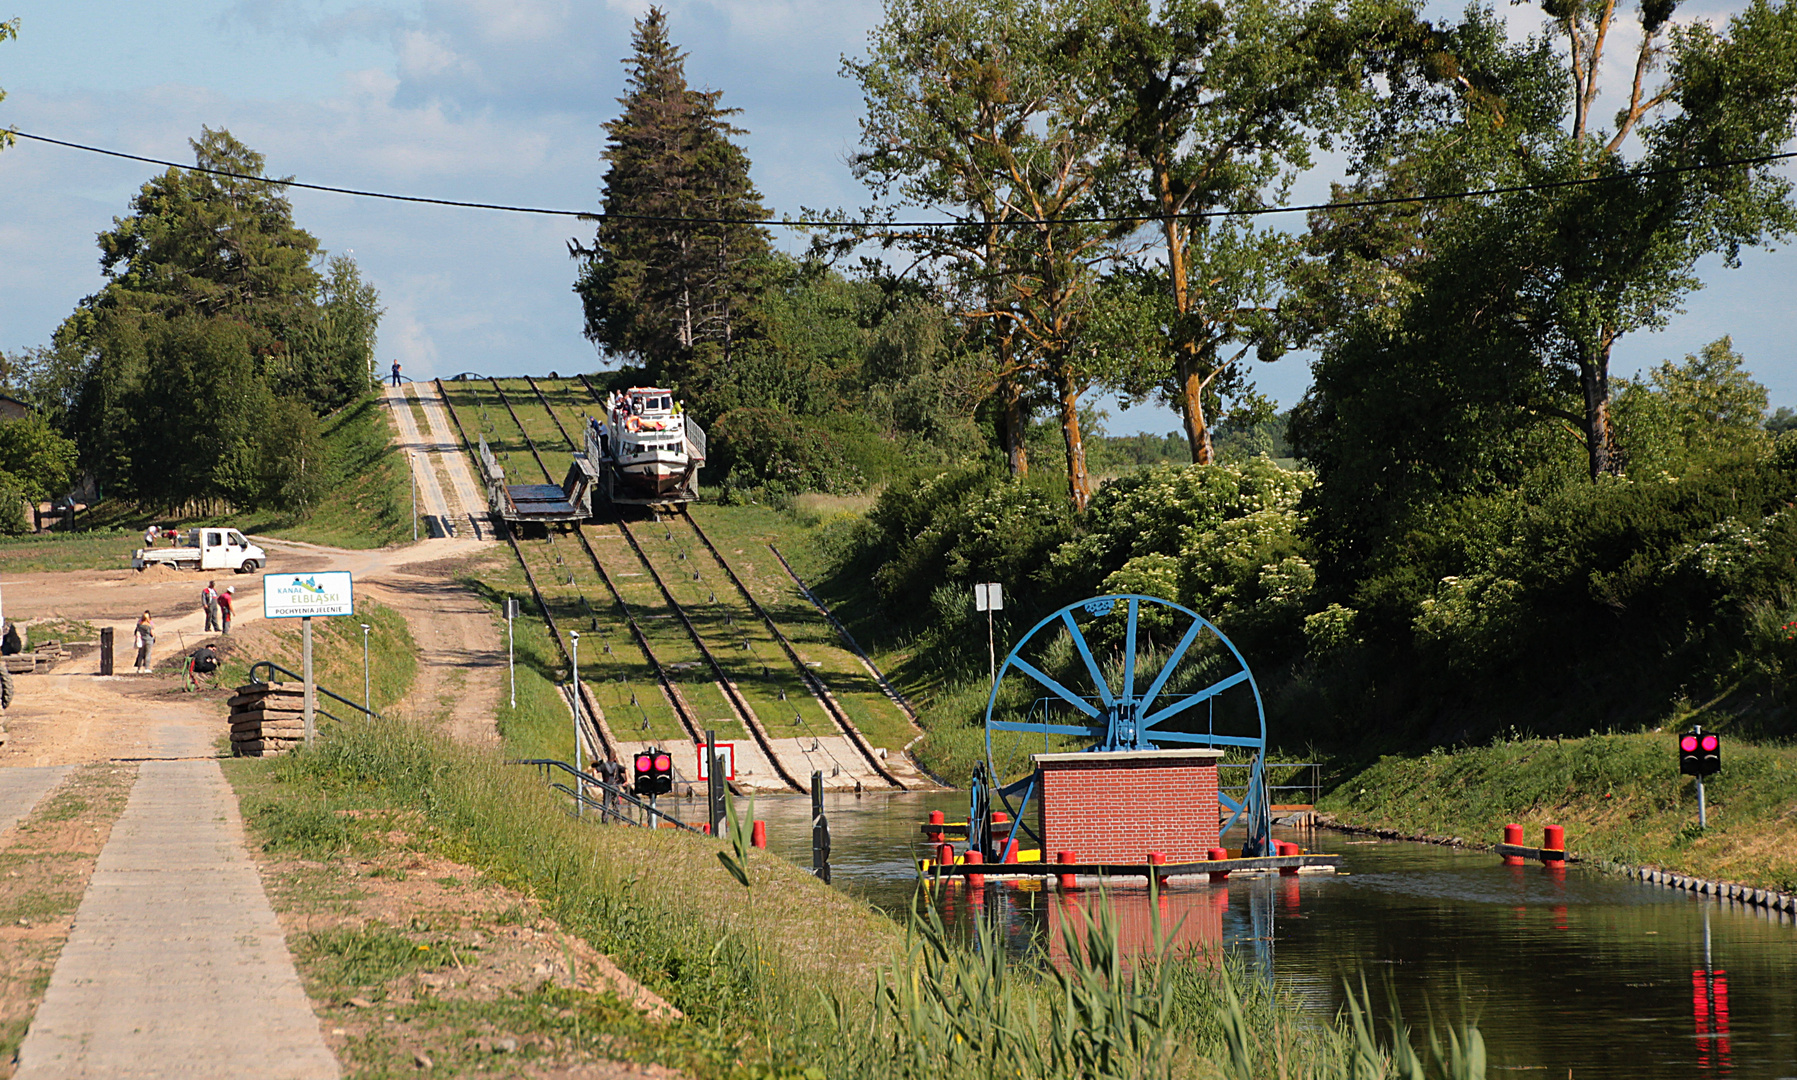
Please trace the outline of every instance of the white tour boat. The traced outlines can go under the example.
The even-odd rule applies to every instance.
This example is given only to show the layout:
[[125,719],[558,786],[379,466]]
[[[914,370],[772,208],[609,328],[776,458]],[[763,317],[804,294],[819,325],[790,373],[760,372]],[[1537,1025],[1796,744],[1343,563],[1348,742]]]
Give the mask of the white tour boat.
[[589,442],[599,434],[599,453],[609,466],[611,496],[615,502],[665,502],[691,499],[697,496],[697,473],[705,459],[705,435],[667,388],[634,387],[608,395],[605,419],[589,424]]

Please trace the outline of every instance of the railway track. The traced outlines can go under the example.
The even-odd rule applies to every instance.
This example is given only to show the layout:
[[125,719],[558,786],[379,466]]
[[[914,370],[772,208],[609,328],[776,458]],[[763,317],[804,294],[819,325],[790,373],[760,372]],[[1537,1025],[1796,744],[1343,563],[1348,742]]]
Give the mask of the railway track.
[[[727,664],[719,659],[718,647],[752,651],[751,637],[738,628],[729,603],[720,603],[714,591],[702,601],[714,614],[704,631],[675,594],[668,577],[628,522],[615,513],[610,524],[615,526],[712,671],[715,677],[781,774],[797,783],[787,760],[804,760],[808,766],[825,772],[834,787],[861,787],[866,783],[905,791],[907,785],[888,769],[818,676],[810,669],[696,523],[684,514],[676,514],[727,576],[752,615],[783,654],[783,660]],[[743,688],[745,684],[758,685],[764,710],[777,710],[783,705],[793,708],[794,727],[805,729],[796,737],[776,735]],[[790,666],[798,681],[794,689],[815,704],[823,724],[807,719],[778,685],[787,681],[774,675],[771,668]],[[556,409],[533,379],[528,382],[568,446],[580,446],[556,414]],[[583,376],[581,380],[597,401],[599,397]],[[719,641],[734,629],[736,641]],[[687,551],[680,551],[676,562],[686,562]],[[768,687],[779,697],[769,701]],[[672,543],[671,527],[663,538]],[[718,614],[727,630],[718,629]],[[752,669],[761,666],[759,681]],[[702,579],[695,571],[692,581]]]
[[[592,545],[587,526],[576,524],[571,530],[589,565],[604,587],[688,737],[696,745],[704,742],[703,730],[710,723],[700,718],[655,648],[638,615]],[[775,753],[756,716],[733,685],[723,675],[722,669],[694,631],[686,614],[664,589],[672,614],[689,633],[700,660],[713,671],[719,693],[745,732],[754,738],[769,770],[784,788],[800,791],[806,788]],[[510,416],[547,483],[555,483],[552,471],[513,402],[495,380],[488,380],[499,402]],[[533,378],[525,380],[571,448],[576,446]],[[654,577],[654,567],[644,564],[644,569]],[[513,543],[522,560],[523,550]],[[598,626],[597,613],[593,611],[594,621]]]
[[[572,672],[574,667],[572,657],[562,630],[526,557],[511,530],[502,525],[498,531],[505,537],[520,565],[533,598],[559,655]],[[576,689],[588,727],[582,731],[590,750],[611,760],[620,760],[618,750],[619,741],[610,728],[605,712],[583,680],[577,683]],[[438,393],[464,447],[471,446],[459,416],[439,380],[436,380]]]

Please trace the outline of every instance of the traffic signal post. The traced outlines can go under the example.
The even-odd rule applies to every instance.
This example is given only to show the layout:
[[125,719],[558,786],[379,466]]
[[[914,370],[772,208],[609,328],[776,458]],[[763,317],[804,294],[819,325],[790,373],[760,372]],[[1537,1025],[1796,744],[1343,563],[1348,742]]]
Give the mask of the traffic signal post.
[[1700,724],[1695,726],[1679,735],[1679,762],[1681,774],[1694,776],[1698,800],[1699,828],[1707,828],[1707,810],[1704,777],[1720,771],[1720,742],[1718,734],[1704,732]]

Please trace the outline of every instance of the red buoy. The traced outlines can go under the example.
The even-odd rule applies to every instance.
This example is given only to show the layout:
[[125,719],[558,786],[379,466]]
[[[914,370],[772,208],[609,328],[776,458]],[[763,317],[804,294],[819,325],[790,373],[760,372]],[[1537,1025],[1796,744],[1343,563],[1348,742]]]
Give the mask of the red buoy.
[[[1287,856],[1296,856],[1302,853],[1301,847],[1297,843],[1283,842],[1277,842],[1278,855]],[[1281,867],[1279,871],[1282,876],[1296,876],[1300,869],[1294,865],[1289,867]]]
[[[1148,856],[1148,861],[1150,865],[1158,866],[1165,865],[1166,859],[1164,853],[1158,852],[1151,852]],[[1168,879],[1163,875],[1157,873],[1153,875],[1156,885],[1164,885]]]
[[751,841],[754,848],[765,849],[767,845],[766,836],[766,821],[756,819],[753,823]]
[[[1521,824],[1512,823],[1504,825],[1504,844],[1519,847],[1523,845],[1524,830]],[[1521,866],[1525,864],[1525,860],[1521,855],[1505,854],[1503,858],[1503,864],[1509,866]]]
[[[1225,848],[1208,848],[1207,853],[1209,861],[1217,861],[1226,859],[1230,856]],[[1209,874],[1210,880],[1214,882],[1226,881],[1229,875],[1229,871],[1214,871]]]
[[952,866],[955,861],[955,856],[953,846],[947,843],[942,843],[937,846],[937,862],[939,866]]
[[[1075,876],[1071,874],[1060,874],[1058,878],[1058,887],[1063,890],[1072,890],[1075,886]],[[1076,855],[1072,852],[1062,851],[1057,854],[1057,864],[1072,864],[1076,862]]]
[[929,812],[928,825],[925,831],[927,839],[933,843],[940,842],[944,831],[942,827],[946,822],[944,811],[937,810]]
[[[978,865],[983,863],[983,853],[977,850],[969,850],[965,856],[965,863],[971,865]],[[978,888],[985,886],[985,876],[981,874],[969,874],[966,879],[970,887]]]

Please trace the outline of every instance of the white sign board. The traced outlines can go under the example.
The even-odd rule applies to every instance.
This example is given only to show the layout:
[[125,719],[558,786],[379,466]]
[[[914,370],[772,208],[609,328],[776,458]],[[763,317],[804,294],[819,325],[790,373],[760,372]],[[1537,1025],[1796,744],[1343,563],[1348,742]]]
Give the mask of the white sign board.
[[[734,742],[718,742],[714,743],[716,755],[724,761],[724,779],[734,781],[736,777],[734,758],[735,752]],[[709,781],[709,773],[704,744],[696,744],[696,755],[699,761],[698,776],[699,781]]]
[[974,589],[976,604],[976,611],[998,611],[1003,610],[1002,588],[1000,583],[974,584]]
[[269,619],[353,615],[353,599],[351,573],[347,571],[330,572],[263,574],[264,617]]

